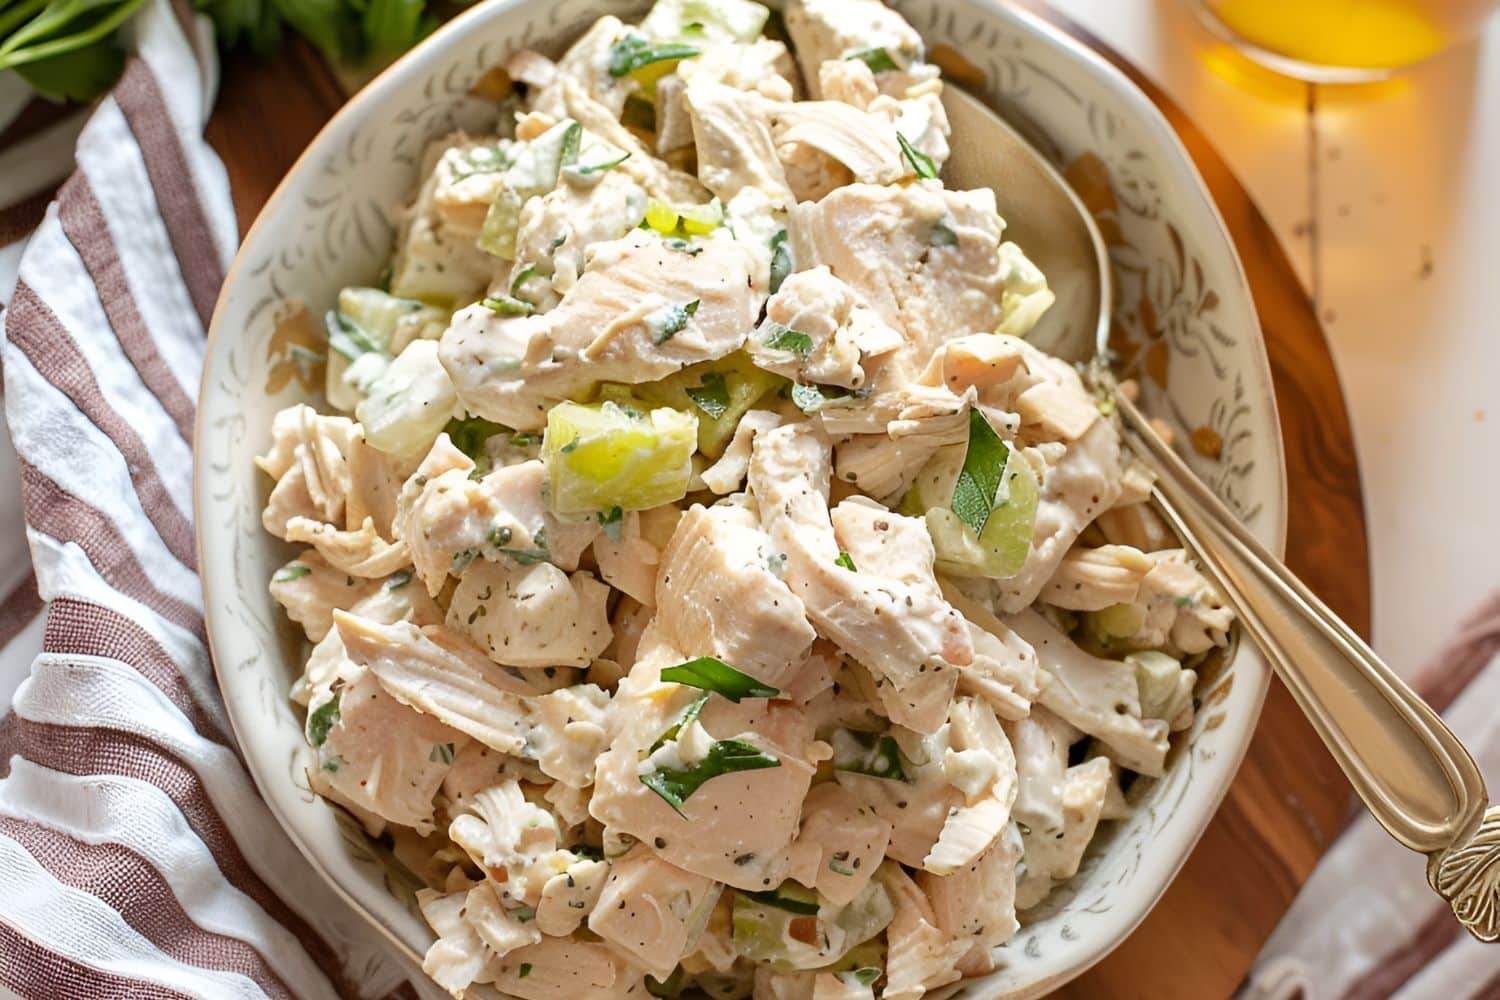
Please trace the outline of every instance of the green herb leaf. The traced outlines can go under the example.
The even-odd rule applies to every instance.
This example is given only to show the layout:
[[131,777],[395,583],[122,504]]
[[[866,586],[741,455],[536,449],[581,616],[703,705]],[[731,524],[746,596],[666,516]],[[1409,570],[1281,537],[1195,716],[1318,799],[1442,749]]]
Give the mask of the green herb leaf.
[[848,851],[839,851],[829,861],[828,868],[836,874],[847,876],[854,876],[855,870],[846,863]]
[[663,245],[674,251],[684,253],[690,256],[696,256],[702,252],[703,247],[694,245],[685,238],[672,236],[663,239]]
[[338,310],[330,310],[325,317],[329,347],[350,361],[355,360],[367,353],[380,351],[378,345],[370,338],[368,334]]
[[853,392],[833,387],[813,386],[794,384],[791,388],[791,398],[795,405],[805,413],[812,414],[829,406],[848,404],[867,395],[866,391],[857,390]]
[[764,698],[773,698],[780,694],[779,689],[764,684],[715,657],[703,656],[663,670],[660,675],[662,680],[681,684],[716,693],[736,703],[745,697]]
[[900,66],[893,60],[885,48],[881,47],[873,47],[847,54],[844,58],[848,60],[858,60],[865,63],[874,73],[900,70]]
[[503,316],[517,317],[531,315],[535,310],[535,306],[528,302],[508,296],[488,296],[481,300],[482,305]]
[[641,782],[649,788],[681,814],[684,803],[706,782],[716,777],[731,773],[777,767],[781,764],[779,759],[746,742],[738,740],[720,740],[712,744],[703,759],[685,768],[664,768],[640,777]]
[[929,239],[930,246],[941,247],[957,246],[959,242],[958,237],[954,230],[941,221],[933,224]]
[[841,550],[834,564],[853,572],[857,572],[857,569],[849,553]]
[[778,889],[758,892],[740,892],[746,898],[763,905],[772,907],[803,916],[816,916],[819,910],[819,903],[815,894],[808,892],[809,899],[800,893],[795,895]]
[[623,515],[622,506],[616,505],[608,510],[599,513],[599,521],[607,537],[612,541],[618,543],[621,539]]
[[711,372],[704,375],[698,386],[684,388],[685,392],[697,407],[714,420],[722,418],[729,408],[730,398],[724,374],[717,372]]
[[526,281],[538,273],[537,267],[533,264],[527,266],[515,275],[510,284],[509,291],[511,297],[520,301],[525,301],[520,298],[519,291]]
[[840,974],[841,976],[847,975],[860,985],[869,986],[881,977],[882,970],[876,967],[864,967]]
[[630,158],[631,154],[627,152],[613,160],[584,166],[576,166],[569,167],[573,173],[582,176],[587,176],[608,171],[617,167]]
[[343,758],[339,756],[335,756],[322,763],[322,769],[330,773],[336,773],[340,768],[344,762]]
[[531,433],[516,433],[511,436],[511,444],[516,447],[527,447],[542,444],[542,436]]
[[654,343],[659,344],[666,342],[687,326],[689,320],[697,311],[700,300],[695,300],[681,305],[669,305],[657,310],[646,318],[647,327],[651,332]]
[[786,278],[792,273],[793,264],[788,243],[788,232],[782,228],[770,240],[771,256],[769,271],[769,287],[771,294],[777,292]]
[[533,968],[532,964],[524,962],[520,964],[518,972],[518,978],[523,979],[529,976]]
[[477,462],[487,457],[486,443],[490,437],[500,433],[504,433],[507,429],[501,425],[480,417],[451,418],[444,428],[455,448]]
[[979,410],[973,408],[970,412],[970,434],[963,465],[957,480],[950,506],[955,515],[973,530],[976,536],[981,534],[995,505],[1004,470],[1010,450],[999,437]]
[[810,335],[773,322],[770,328],[770,333],[763,341],[763,345],[768,348],[787,351],[805,359],[813,350],[813,341]]
[[332,698],[321,705],[308,717],[307,732],[310,743],[315,747],[320,747],[325,743],[331,729],[340,717],[339,699],[341,695],[335,694]]
[[612,77],[622,77],[644,66],[659,62],[680,60],[698,55],[700,50],[694,47],[678,43],[652,44],[639,35],[630,35],[614,44],[609,51],[608,70]]
[[897,137],[903,155],[915,176],[925,179],[934,179],[938,177],[938,170],[933,160],[926,154],[914,147],[905,136],[898,132]]
[[273,574],[272,582],[287,582],[307,576],[311,573],[310,567],[296,562],[292,562],[280,568]]
[[833,740],[835,769],[891,780],[908,781],[899,745],[891,736],[872,732],[843,729],[836,732]]
[[681,731],[691,725],[697,718],[710,695],[706,692],[690,703],[679,718],[660,735],[650,748],[650,752],[653,753],[667,743],[678,738]]

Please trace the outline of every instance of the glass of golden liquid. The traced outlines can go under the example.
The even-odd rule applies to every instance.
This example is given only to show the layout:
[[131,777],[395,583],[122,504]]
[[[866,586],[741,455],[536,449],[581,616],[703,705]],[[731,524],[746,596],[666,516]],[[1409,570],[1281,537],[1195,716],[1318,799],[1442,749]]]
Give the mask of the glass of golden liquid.
[[1380,80],[1474,36],[1487,16],[1500,5],[1500,0],[1194,0],[1194,5],[1208,26],[1250,58],[1287,75],[1314,82],[1351,83]]

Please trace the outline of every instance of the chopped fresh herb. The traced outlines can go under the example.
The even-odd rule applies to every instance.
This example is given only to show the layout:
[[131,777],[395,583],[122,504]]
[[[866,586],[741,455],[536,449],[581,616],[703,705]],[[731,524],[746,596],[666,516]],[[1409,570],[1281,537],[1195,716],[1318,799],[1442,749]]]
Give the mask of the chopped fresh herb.
[[509,290],[511,298],[520,299],[519,291],[526,281],[538,273],[537,267],[533,264],[527,266],[515,275],[510,284]]
[[488,539],[491,545],[498,549],[502,549],[510,544],[511,532],[510,528],[502,524],[490,525],[490,531],[483,536]]
[[908,780],[899,746],[891,736],[872,732],[843,729],[834,733],[834,765],[836,769],[878,778],[902,781]]
[[805,413],[811,414],[829,406],[846,404],[868,395],[866,391],[851,391],[830,387],[795,384],[791,388],[791,398],[795,405]]
[[308,717],[307,732],[310,743],[315,747],[320,747],[325,743],[331,729],[340,717],[339,695],[335,695],[321,705]]
[[391,591],[403,588],[409,584],[412,578],[411,571],[401,570],[391,575],[384,586],[384,590]]
[[533,968],[532,964],[524,962],[520,964],[517,977],[523,979],[529,976]]
[[938,177],[938,170],[932,158],[914,147],[906,137],[898,132],[897,137],[903,156],[916,176],[925,179],[933,179]]
[[322,763],[322,769],[330,773],[336,773],[340,768],[344,762],[342,757],[335,756]]
[[502,172],[511,166],[511,160],[498,145],[480,145],[465,150],[458,157],[461,162],[453,172],[454,179],[459,180],[473,175]]
[[1196,602],[1194,597],[1189,595],[1184,595],[1176,598],[1173,603],[1176,608],[1184,608],[1193,606]]
[[531,315],[535,310],[535,306],[528,302],[508,296],[488,296],[481,300],[482,305],[501,315],[515,317]]
[[705,693],[697,698],[687,706],[681,716],[659,736],[649,750],[653,753],[667,743],[678,738],[681,732],[695,721],[709,698],[709,694]]
[[479,554],[478,548],[466,548],[455,553],[450,563],[450,573],[455,576],[461,575]]
[[929,239],[930,246],[943,247],[957,246],[959,242],[956,232],[946,224],[940,221],[933,224]]
[[715,657],[704,656],[661,670],[661,680],[685,685],[717,693],[736,703],[747,697],[760,698],[773,698],[780,694],[779,689],[762,683]]
[[777,767],[781,764],[779,759],[744,741],[730,739],[713,742],[702,759],[684,768],[663,768],[640,777],[641,781],[681,815],[684,803],[708,780],[730,773]]
[[570,121],[564,132],[560,146],[559,161],[559,168],[565,168],[572,167],[577,161],[581,145],[583,130],[583,126],[578,121]]
[[518,447],[527,447],[542,444],[542,436],[531,433],[517,433],[512,435],[510,441],[513,446]]
[[574,165],[569,168],[575,175],[587,176],[608,171],[619,166],[632,156],[628,151],[614,160],[583,166]]
[[999,437],[979,410],[970,410],[970,434],[963,465],[957,480],[950,506],[954,513],[979,536],[982,532],[994,508],[1006,463],[1009,455],[1009,449]]
[[848,552],[841,550],[835,561],[836,565],[853,572],[857,572],[857,568]]
[[717,372],[710,372],[704,375],[698,386],[684,388],[685,392],[697,407],[714,420],[721,419],[728,410],[730,403],[730,397],[724,374]]
[[740,894],[757,903],[804,916],[816,916],[819,910],[819,902],[816,893],[798,887],[792,888],[790,883],[776,890],[753,892],[744,892]]
[[516,907],[512,912],[518,921],[522,923],[528,923],[535,919],[535,908],[528,906]]
[[694,300],[683,305],[673,304],[658,309],[646,318],[647,327],[651,332],[654,343],[659,344],[666,342],[687,326],[689,320],[697,311],[700,300]]
[[858,984],[864,986],[869,986],[879,979],[882,973],[881,969],[874,967],[863,967],[858,969],[852,970],[844,974],[849,976]]
[[337,309],[328,311],[325,318],[329,347],[350,361],[355,360],[367,353],[381,350],[367,333]]
[[885,48],[881,47],[874,47],[849,53],[844,58],[848,60],[858,60],[865,63],[874,73],[900,70],[900,66],[894,61]]
[[768,571],[779,578],[784,576],[787,557],[785,553],[775,553],[767,557],[766,562]]
[[432,749],[429,755],[429,761],[436,763],[452,764],[454,758],[455,748],[455,743],[448,743],[435,744]]
[[678,43],[652,44],[639,35],[630,35],[616,43],[609,49],[608,70],[612,77],[622,77],[644,66],[659,62],[680,60],[698,55],[700,50],[694,47]]
[[612,541],[618,543],[621,539],[622,533],[623,511],[621,506],[616,505],[608,510],[599,513],[599,521],[607,537]]
[[[835,873],[844,876],[853,876],[855,873],[854,869],[848,865],[836,855],[829,861],[828,868]],[[843,854],[847,857],[846,852],[838,852]]]
[[311,573],[310,567],[296,562],[292,562],[280,568],[273,574],[272,582],[286,582],[298,579]]
[[534,565],[550,561],[550,551],[544,547],[535,547],[530,549],[521,549],[501,548],[500,552],[523,566]]
[[444,428],[453,446],[470,458],[476,461],[486,457],[486,444],[490,437],[505,432],[506,428],[499,424],[480,417],[467,417],[462,419],[450,419]]
[[787,230],[781,229],[770,240],[771,254],[769,273],[769,288],[772,293],[777,292],[786,278],[792,271],[793,264],[789,247]]
[[771,323],[769,335],[764,339],[763,344],[767,348],[787,351],[805,359],[813,349],[813,341],[810,335],[777,323]]
[[663,244],[669,249],[692,256],[696,256],[702,252],[703,248],[693,244],[686,239],[674,236],[663,239]]

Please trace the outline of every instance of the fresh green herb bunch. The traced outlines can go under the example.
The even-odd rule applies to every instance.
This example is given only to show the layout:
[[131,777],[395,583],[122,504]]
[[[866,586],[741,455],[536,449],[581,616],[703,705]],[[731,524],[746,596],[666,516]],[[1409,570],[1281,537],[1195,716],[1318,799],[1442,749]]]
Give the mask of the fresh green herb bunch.
[[[213,20],[219,44],[227,49],[244,44],[263,59],[275,53],[289,31],[307,38],[330,62],[343,67],[366,68],[379,66],[412,46],[437,26],[438,17],[429,10],[428,0],[195,0],[196,6]],[[91,101],[118,80],[125,56],[118,39],[119,29],[146,0],[0,0],[0,71],[14,70],[42,95],[55,100]]]

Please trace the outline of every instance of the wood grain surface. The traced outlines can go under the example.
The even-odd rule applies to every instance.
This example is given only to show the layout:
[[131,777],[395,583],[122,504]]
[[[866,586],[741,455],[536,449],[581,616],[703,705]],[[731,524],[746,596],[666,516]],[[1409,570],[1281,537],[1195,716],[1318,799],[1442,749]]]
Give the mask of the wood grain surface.
[[[1209,1000],[1232,995],[1258,951],[1349,814],[1350,788],[1283,686],[1274,680],[1252,746],[1220,810],[1165,897],[1138,930],[1104,961],[1056,995],[1071,998],[1150,998],[1154,1000]],[[1034,2],[1037,12],[1095,48],[1130,75],[1162,109],[1193,156],[1232,232],[1253,289],[1269,348],[1286,450],[1290,505],[1287,562],[1328,604],[1364,636],[1370,631],[1370,574],[1358,467],[1342,390],[1314,310],[1266,221],[1220,157],[1170,99],[1086,30]],[[308,48],[294,44],[274,63],[264,66],[239,57],[227,59],[216,110],[206,132],[226,164],[242,233],[246,230],[279,181],[344,98],[332,74]]]

